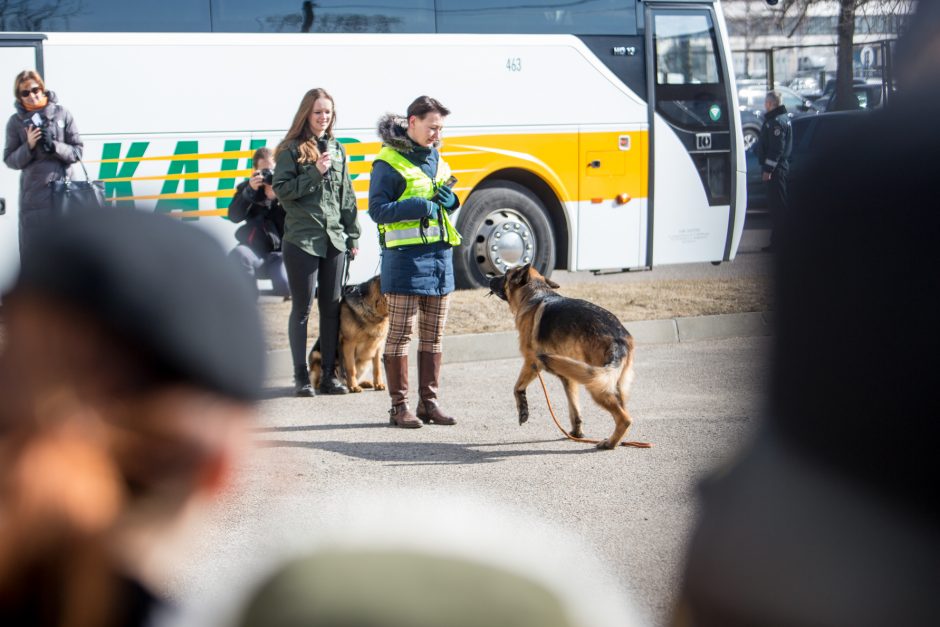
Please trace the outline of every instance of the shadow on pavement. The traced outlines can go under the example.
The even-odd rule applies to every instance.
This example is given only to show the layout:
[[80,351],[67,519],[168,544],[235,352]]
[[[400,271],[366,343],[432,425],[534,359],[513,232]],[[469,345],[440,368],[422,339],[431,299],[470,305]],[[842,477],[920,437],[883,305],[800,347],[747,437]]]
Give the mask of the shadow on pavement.
[[321,450],[342,454],[352,458],[387,463],[394,465],[407,465],[474,464],[495,462],[514,457],[538,455],[569,455],[595,452],[596,448],[589,446],[564,450],[479,450],[475,447],[515,446],[521,444],[563,442],[563,439],[534,442],[509,442],[502,444],[468,444],[405,442],[342,442],[336,441],[310,442],[287,440],[259,440],[258,445],[262,447],[295,447]]
[[[252,432],[257,433],[294,432],[305,431],[339,430],[346,429],[368,429],[379,428],[384,429],[388,426],[384,423],[375,422],[375,423],[324,424],[310,425],[299,425],[275,427],[261,427],[252,429]],[[262,445],[269,441],[261,440]]]

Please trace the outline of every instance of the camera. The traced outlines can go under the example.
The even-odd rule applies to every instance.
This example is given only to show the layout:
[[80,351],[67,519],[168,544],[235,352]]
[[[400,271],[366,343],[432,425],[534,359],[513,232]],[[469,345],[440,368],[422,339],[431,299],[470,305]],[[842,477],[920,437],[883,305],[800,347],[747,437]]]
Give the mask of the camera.
[[53,125],[47,124],[47,120],[37,113],[24,122],[27,129],[31,126],[37,128],[42,132],[39,141],[39,145],[44,152],[55,152],[54,142],[55,136]]
[[271,185],[273,182],[273,176],[274,172],[270,169],[266,168],[260,171],[260,173],[263,178],[262,182],[266,185]]
[[317,138],[317,148],[321,155],[327,152],[328,148],[328,142],[325,137]]

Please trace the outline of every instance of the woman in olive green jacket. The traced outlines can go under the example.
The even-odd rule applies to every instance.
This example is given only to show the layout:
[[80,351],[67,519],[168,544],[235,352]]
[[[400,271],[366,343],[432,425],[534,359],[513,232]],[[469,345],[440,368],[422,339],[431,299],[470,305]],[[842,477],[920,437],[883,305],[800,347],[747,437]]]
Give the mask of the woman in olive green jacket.
[[292,301],[288,333],[294,368],[295,393],[299,396],[313,396],[307,364],[307,327],[315,285],[317,285],[322,371],[318,392],[329,394],[341,394],[349,392],[335,372],[339,325],[339,313],[345,252],[352,258],[357,254],[360,231],[355,195],[348,174],[345,151],[332,134],[336,118],[333,98],[323,89],[315,88],[305,94],[287,134],[275,151],[276,164],[272,186],[286,213],[283,255]]

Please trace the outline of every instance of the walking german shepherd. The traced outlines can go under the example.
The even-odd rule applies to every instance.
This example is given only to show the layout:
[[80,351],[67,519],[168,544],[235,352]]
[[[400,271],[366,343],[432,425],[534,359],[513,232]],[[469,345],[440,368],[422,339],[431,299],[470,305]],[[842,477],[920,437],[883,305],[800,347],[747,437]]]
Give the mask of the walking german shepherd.
[[583,438],[581,413],[578,403],[578,384],[584,385],[595,401],[612,415],[615,425],[613,433],[597,445],[599,449],[613,449],[619,445],[632,422],[626,406],[633,375],[634,346],[632,337],[612,313],[587,301],[563,297],[554,290],[559,286],[528,265],[512,268],[504,275],[490,279],[490,291],[508,302],[514,316],[524,363],[514,388],[520,424],[526,422],[529,416],[526,389],[542,368],[561,378],[566,393],[573,437]]
[[[363,388],[386,389],[382,379],[381,355],[389,327],[389,314],[387,300],[381,290],[380,275],[346,289],[341,300],[337,368],[337,375],[343,377],[350,392],[362,392]],[[319,338],[310,353],[308,360],[313,386],[319,387],[321,373],[321,359]],[[358,381],[370,360],[372,365],[372,381]]]

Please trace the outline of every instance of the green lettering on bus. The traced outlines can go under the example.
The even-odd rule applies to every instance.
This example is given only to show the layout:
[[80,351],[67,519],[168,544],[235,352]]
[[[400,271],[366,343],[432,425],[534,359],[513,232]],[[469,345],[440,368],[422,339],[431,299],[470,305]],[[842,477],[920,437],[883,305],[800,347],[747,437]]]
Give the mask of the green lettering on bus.
[[[124,198],[133,196],[133,187],[131,181],[111,181],[108,179],[121,178],[132,178],[140,162],[137,160],[145,154],[149,142],[132,142],[125,158],[129,160],[120,164],[120,169],[117,161],[110,161],[120,159],[121,142],[105,143],[102,150],[102,163],[100,164],[98,178],[105,182],[105,198]],[[114,202],[114,206],[123,207],[133,206],[133,200],[119,200]]]
[[[339,142],[344,144],[353,143],[361,143],[360,140],[353,138],[337,138]],[[348,158],[350,162],[364,161],[366,156],[362,155],[355,155]],[[349,176],[350,180],[354,180],[358,178],[359,174],[350,174]]]
[[[172,210],[194,211],[198,209],[199,198],[174,199],[160,198],[155,207],[155,212],[168,212]],[[173,175],[199,171],[199,163],[198,159],[171,160],[166,174]],[[173,154],[177,156],[198,154],[198,141],[193,140],[189,141],[179,141]],[[180,179],[169,179],[164,182],[160,195],[177,194],[179,187]],[[199,191],[199,179],[185,179],[183,183],[183,193],[195,193]]]
[[[228,158],[222,159],[221,166],[221,171],[230,171],[238,169],[238,157],[234,158]],[[218,191],[234,189],[236,180],[235,178],[219,178]],[[225,140],[223,152],[239,151],[241,148],[242,141],[237,139],[235,140]],[[216,209],[226,209],[232,199],[224,197],[218,197],[216,200]]]

